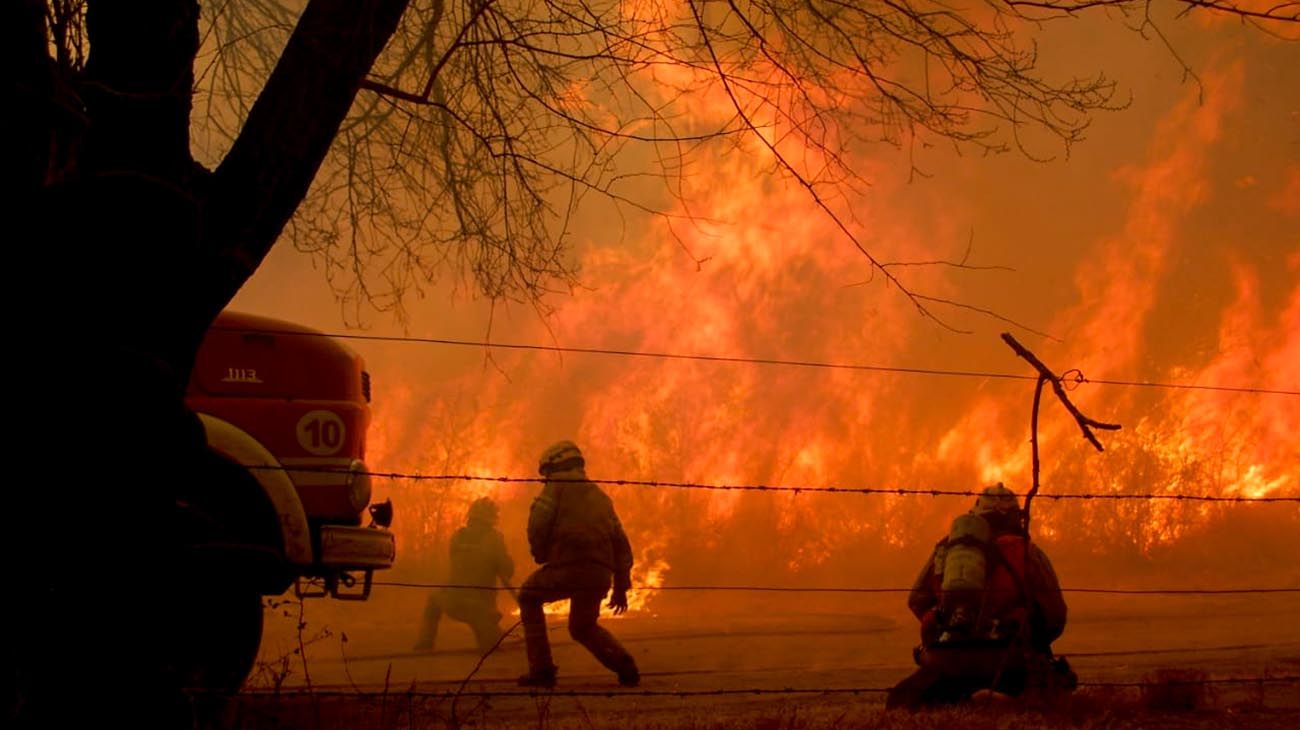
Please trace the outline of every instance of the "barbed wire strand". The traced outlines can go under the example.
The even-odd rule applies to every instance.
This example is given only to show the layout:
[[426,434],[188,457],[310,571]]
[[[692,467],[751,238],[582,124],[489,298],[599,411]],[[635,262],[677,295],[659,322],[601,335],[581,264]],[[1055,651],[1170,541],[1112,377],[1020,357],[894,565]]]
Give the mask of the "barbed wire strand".
[[[688,585],[634,586],[630,590],[702,592],[706,591],[727,592],[824,593],[868,594],[875,593],[903,593],[912,591],[911,587],[793,586],[727,585]],[[1300,587],[1272,587],[1220,588],[1219,589],[1173,588],[1134,589],[1085,587],[1073,588],[1061,588],[1063,592],[1087,594],[1140,595],[1222,595],[1285,594],[1300,593]],[[374,581],[372,585],[403,588],[470,590],[489,591],[519,591],[523,586],[487,586],[463,584],[401,581]]]
[[[855,495],[920,496],[942,497],[979,497],[982,491],[926,488],[855,487],[751,484],[728,484],[628,479],[606,479],[588,478],[583,481],[601,485],[728,491],[752,491],[782,493],[821,493]],[[548,479],[540,476],[517,477],[500,475],[462,474],[429,474],[371,470],[351,470],[345,467],[262,465],[248,465],[248,469],[318,473],[359,474],[377,478],[416,481],[471,481],[505,483],[544,483]],[[1139,493],[1086,492],[1082,493],[1042,493],[1039,498],[1053,501],[1076,500],[1120,501],[1125,500],[1243,503],[1300,503],[1300,496],[1264,496]]]
[[[893,687],[819,687],[801,688],[787,687],[783,688],[716,688],[693,690],[613,690],[479,690],[460,692],[449,690],[424,690],[390,691],[383,693],[379,691],[286,689],[244,690],[242,695],[279,697],[288,696],[361,697],[411,697],[449,699],[457,696],[486,698],[501,697],[689,697],[743,695],[786,695],[887,694]],[[1116,688],[1141,688],[1172,685],[1231,685],[1294,684],[1300,682],[1300,675],[1259,676],[1181,680],[1135,681],[1109,681],[1079,682],[1077,687]]]
[[[294,331],[290,330],[256,329],[215,326],[210,329],[257,335],[278,336],[316,337],[344,340],[408,343],[477,348],[548,352],[736,364],[746,364],[949,377],[1034,381],[1038,376],[1003,372],[894,366],[803,360],[680,353],[522,343],[470,341],[461,339]],[[1138,380],[1091,379],[1081,374],[1071,382],[1116,386],[1224,392],[1265,395],[1300,396],[1300,390],[1292,390],[1237,386],[1223,386]]]

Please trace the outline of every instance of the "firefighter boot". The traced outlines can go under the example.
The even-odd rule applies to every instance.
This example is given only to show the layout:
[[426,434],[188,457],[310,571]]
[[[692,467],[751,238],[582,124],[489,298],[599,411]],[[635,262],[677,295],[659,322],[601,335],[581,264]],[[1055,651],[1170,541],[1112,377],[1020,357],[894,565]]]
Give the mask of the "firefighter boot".
[[632,657],[628,656],[624,665],[617,670],[618,681],[620,686],[630,688],[639,686],[640,680],[640,676],[638,668]]

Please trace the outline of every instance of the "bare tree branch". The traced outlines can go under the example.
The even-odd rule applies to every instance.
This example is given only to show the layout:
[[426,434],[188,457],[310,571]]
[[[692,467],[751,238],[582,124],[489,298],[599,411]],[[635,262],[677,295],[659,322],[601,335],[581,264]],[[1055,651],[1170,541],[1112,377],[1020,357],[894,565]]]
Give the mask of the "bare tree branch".
[[[1264,9],[1257,9],[1237,0],[1170,0],[1176,4],[1186,5],[1186,11],[1197,10],[1249,19],[1287,23],[1300,23],[1300,2],[1283,2]],[[1098,8],[1126,8],[1142,4],[1150,5],[1152,0],[1004,0],[1005,4],[1014,8],[1029,8],[1056,14],[1074,15]]]
[[1069,398],[1062,384],[1061,378],[1057,375],[1009,333],[1003,333],[1001,337],[1019,356],[1031,364],[1038,372],[1041,379],[1050,382],[1057,397],[1076,421],[1084,437],[1099,451],[1105,450],[1091,429],[1119,430],[1121,425],[1101,422],[1082,414]]
[[[861,255],[867,268],[898,288],[923,316],[939,321],[934,303],[953,304],[917,290],[918,268],[939,266],[970,273],[997,269],[935,258],[885,260],[868,244],[854,215],[857,197],[870,187],[852,163],[860,146],[883,143],[909,151],[914,174],[917,151],[940,139],[990,154],[1015,149],[1035,160],[1049,160],[1084,138],[1092,113],[1122,108],[1114,82],[1100,75],[1053,78],[1038,69],[1036,49],[1027,31],[1057,16],[1111,7],[1134,12],[1147,0],[1012,0],[965,8],[940,0],[706,0],[626,4],[617,0],[411,0],[390,41],[360,85],[365,90],[341,125],[353,143],[334,142],[286,234],[296,247],[318,256],[343,302],[401,312],[403,298],[450,272],[486,297],[529,300],[576,283],[577,270],[567,251],[575,216],[592,193],[653,216],[666,213],[664,204],[650,202],[666,191],[685,220],[699,219],[685,192],[697,171],[688,161],[715,144],[764,149],[774,174],[794,182]],[[211,5],[200,91],[206,158],[218,161],[247,119],[254,93],[277,61],[304,0],[250,0]],[[729,98],[731,113],[714,119],[700,113],[700,99]],[[1186,7],[1226,8],[1239,0],[1171,0]],[[1283,16],[1290,6],[1281,4],[1266,13]]]

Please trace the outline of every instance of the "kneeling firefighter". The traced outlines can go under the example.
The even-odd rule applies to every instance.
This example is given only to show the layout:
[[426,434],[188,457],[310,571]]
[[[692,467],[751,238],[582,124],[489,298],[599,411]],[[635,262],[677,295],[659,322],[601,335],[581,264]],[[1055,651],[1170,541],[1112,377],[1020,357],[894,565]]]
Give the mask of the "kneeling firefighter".
[[917,578],[908,598],[908,606],[921,623],[921,643],[913,652],[919,669],[889,691],[886,707],[916,707],[961,702],[982,689],[1016,696],[1031,688],[1046,691],[1070,691],[1078,682],[1065,659],[1054,657],[1050,645],[1064,632],[1067,610],[1055,572],[1045,553],[1029,540],[1023,514],[1015,494],[1001,483],[984,489],[972,510],[954,519],[947,537],[939,542]]
[[451,585],[429,596],[419,637],[412,650],[420,652],[433,652],[441,619],[444,614],[471,627],[480,653],[486,653],[496,645],[501,637],[500,621],[502,616],[498,609],[496,583],[508,584],[514,573],[514,564],[507,550],[502,533],[497,528],[499,513],[497,505],[491,498],[483,497],[473,502],[468,509],[465,526],[452,535],[449,547]]

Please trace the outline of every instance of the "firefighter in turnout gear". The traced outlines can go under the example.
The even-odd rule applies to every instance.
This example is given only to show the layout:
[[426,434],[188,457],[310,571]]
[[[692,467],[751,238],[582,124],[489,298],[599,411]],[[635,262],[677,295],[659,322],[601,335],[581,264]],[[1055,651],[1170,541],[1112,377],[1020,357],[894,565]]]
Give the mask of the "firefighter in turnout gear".
[[566,599],[570,601],[569,634],[607,668],[616,673],[621,686],[637,686],[640,676],[634,659],[609,632],[597,624],[601,602],[613,587],[608,606],[617,615],[626,611],[633,559],[630,544],[609,497],[586,477],[584,457],[576,444],[563,440],[547,449],[540,458],[539,473],[546,479],[540,495],[532,502],[527,531],[531,554],[541,567],[524,581],[518,596],[521,620],[524,628],[529,671],[518,680],[522,686],[553,687],[558,673],[552,660],[543,608],[543,604]]
[[497,580],[507,586],[514,573],[513,562],[506,548],[502,533],[497,529],[498,507],[490,498],[484,497],[473,502],[469,508],[465,525],[452,536],[450,543],[450,586],[431,594],[427,603],[419,639],[413,650],[428,652],[433,650],[441,617],[444,613],[451,618],[469,625],[473,630],[479,651],[486,653],[501,639],[500,621],[502,616],[497,607]]
[[1064,632],[1067,610],[1055,572],[1045,553],[1025,533],[1024,514],[1014,493],[1000,483],[984,489],[971,511],[954,519],[947,537],[939,542],[921,571],[909,595],[908,606],[921,623],[921,643],[913,653],[919,669],[893,688],[887,698],[887,707],[914,707],[961,702],[982,689],[1018,696],[1028,689],[1044,691],[1070,691],[1078,682],[1065,659],[1052,656],[1051,644]]

